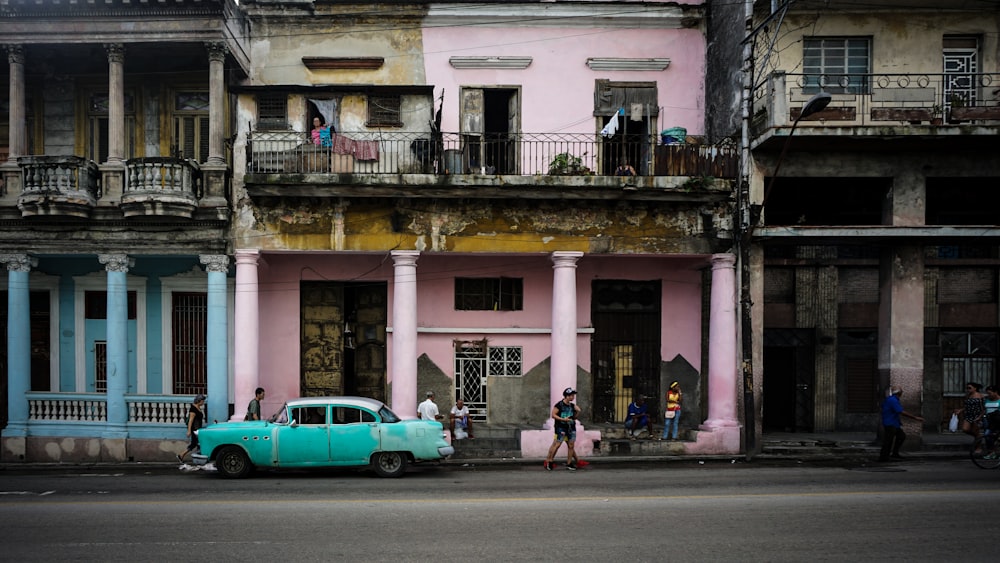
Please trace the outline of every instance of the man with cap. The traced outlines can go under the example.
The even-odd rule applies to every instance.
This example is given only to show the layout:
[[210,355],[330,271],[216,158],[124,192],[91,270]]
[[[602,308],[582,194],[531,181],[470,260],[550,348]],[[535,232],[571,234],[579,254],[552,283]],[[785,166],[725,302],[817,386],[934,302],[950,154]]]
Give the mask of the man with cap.
[[183,453],[176,456],[177,460],[181,463],[185,463],[184,458],[189,453],[197,449],[199,444],[198,441],[197,430],[201,428],[203,424],[204,416],[202,409],[207,397],[203,394],[197,394],[189,408],[187,420],[187,431],[186,435],[190,438],[190,442],[187,448]]
[[887,397],[883,402],[881,410],[883,429],[883,440],[881,448],[879,462],[890,462],[890,451],[892,459],[902,459],[899,450],[906,437],[901,427],[900,415],[919,421],[924,421],[922,417],[914,415],[903,410],[900,400],[903,390],[895,386],[891,386]]
[[645,397],[640,394],[636,398],[628,407],[628,411],[625,424],[630,439],[634,440],[636,436],[636,431],[646,426],[649,434],[648,438],[653,438],[653,429],[651,420],[648,414],[648,408],[645,402]]
[[418,414],[421,419],[428,420],[442,420],[443,416],[439,414],[439,410],[434,400],[435,395],[433,391],[427,391],[426,396],[426,400],[418,405]]
[[552,444],[549,449],[546,459],[543,463],[543,467],[550,472],[554,468],[553,459],[562,442],[566,442],[568,448],[567,455],[567,469],[573,471],[577,469],[575,446],[576,419],[581,409],[574,402],[577,392],[572,388],[566,388],[563,393],[563,399],[557,402],[552,408],[550,413],[554,423],[555,436]]

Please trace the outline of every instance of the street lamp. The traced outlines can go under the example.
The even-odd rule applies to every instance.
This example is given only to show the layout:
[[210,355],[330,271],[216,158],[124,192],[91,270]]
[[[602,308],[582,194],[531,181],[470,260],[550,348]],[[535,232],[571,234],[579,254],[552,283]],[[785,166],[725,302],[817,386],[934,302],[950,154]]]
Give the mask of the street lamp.
[[741,280],[741,324],[743,357],[744,417],[746,457],[748,461],[752,458],[752,453],[756,448],[756,428],[753,380],[753,365],[752,300],[750,294],[750,280],[751,270],[749,262],[752,237],[779,172],[789,146],[791,138],[800,120],[825,109],[831,101],[832,95],[826,92],[820,92],[809,99],[803,106],[798,117],[794,121],[784,142],[782,149],[764,193],[763,198],[756,214],[748,200],[740,244]]

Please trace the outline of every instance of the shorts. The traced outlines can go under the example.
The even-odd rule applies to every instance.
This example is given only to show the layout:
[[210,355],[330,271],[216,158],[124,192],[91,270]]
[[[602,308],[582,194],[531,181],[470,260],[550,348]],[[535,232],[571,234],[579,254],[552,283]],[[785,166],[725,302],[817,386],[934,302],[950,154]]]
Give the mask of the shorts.
[[576,429],[575,425],[569,428],[563,427],[557,425],[555,428],[555,442],[575,442]]

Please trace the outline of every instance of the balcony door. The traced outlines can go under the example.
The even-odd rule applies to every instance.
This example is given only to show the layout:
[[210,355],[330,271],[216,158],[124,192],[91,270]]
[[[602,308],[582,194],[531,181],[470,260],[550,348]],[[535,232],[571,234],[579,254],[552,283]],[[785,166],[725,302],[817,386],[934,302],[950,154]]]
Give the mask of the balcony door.
[[944,99],[946,107],[971,107],[976,105],[977,97],[977,84],[979,39],[975,37],[944,37],[943,49]]
[[519,174],[518,142],[520,130],[520,87],[497,86],[495,87],[462,87],[461,94],[460,123],[463,147],[465,171],[476,173],[484,172],[488,174]]

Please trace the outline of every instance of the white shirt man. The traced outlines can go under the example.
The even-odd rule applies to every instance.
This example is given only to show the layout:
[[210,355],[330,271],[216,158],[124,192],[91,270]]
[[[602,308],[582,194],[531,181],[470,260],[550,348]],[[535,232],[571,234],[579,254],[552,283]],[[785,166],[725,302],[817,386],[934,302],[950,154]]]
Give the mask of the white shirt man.
[[434,396],[434,392],[426,392],[427,399],[418,405],[418,413],[420,418],[424,420],[441,420],[443,417],[439,414],[439,410],[436,404],[433,400]]

